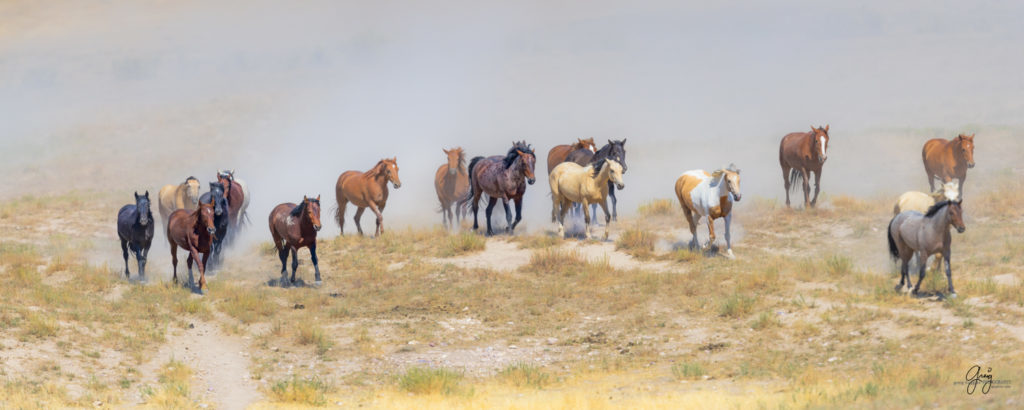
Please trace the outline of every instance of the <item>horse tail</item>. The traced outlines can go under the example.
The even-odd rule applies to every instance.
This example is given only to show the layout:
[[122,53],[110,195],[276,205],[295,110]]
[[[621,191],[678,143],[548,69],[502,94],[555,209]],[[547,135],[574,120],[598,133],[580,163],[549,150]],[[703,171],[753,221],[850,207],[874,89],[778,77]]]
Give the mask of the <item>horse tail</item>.
[[482,156],[479,156],[472,158],[467,169],[469,181],[469,189],[466,196],[458,201],[458,206],[461,207],[466,204],[471,202],[474,196],[475,187],[474,180],[474,173],[473,171],[475,167],[480,161],[485,158]]
[[803,173],[794,167],[790,172],[789,178],[790,182],[790,192],[796,192],[796,185],[797,181],[802,181],[804,177]]
[[341,208],[337,206],[333,206],[332,209],[334,216],[335,221],[338,223],[339,227],[342,226],[342,221]]
[[898,249],[894,238],[892,232],[892,228],[896,218],[895,216],[890,222],[887,229],[887,236],[889,248],[889,253],[893,259],[898,259],[899,255]]

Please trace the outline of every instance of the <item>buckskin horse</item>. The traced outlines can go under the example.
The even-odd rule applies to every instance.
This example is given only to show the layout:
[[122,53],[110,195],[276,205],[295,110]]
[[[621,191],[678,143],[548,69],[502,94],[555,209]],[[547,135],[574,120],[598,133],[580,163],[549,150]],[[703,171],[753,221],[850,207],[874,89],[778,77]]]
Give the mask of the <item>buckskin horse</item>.
[[564,237],[564,223],[565,215],[573,202],[582,204],[585,224],[585,238],[589,240],[592,236],[590,220],[591,216],[588,205],[595,203],[601,206],[605,216],[605,223],[604,240],[608,239],[611,218],[606,199],[612,184],[619,189],[625,188],[622,178],[622,167],[617,161],[606,159],[595,164],[584,167],[572,162],[565,162],[556,166],[549,175],[549,184],[551,188],[552,204],[552,222],[558,221],[558,236]]
[[[435,174],[435,189],[440,205],[440,211],[442,215],[442,224],[447,228],[453,225],[457,225],[458,220],[465,216],[465,208],[456,204],[460,199],[464,198],[469,190],[469,181],[464,150],[460,146],[452,149],[443,149],[448,161],[439,167]],[[455,213],[452,212],[452,205],[455,205]]]
[[[829,124],[824,127],[811,127],[811,132],[796,132],[788,134],[782,138],[779,151],[779,159],[782,170],[786,194],[786,206],[790,207],[790,192],[798,180],[803,180],[804,200],[804,208],[815,207],[820,189],[820,180],[823,165],[827,158],[827,151],[829,140]],[[815,178],[814,198],[809,201],[810,183],[810,175],[813,171]]]
[[198,207],[200,192],[200,181],[191,175],[182,183],[177,185],[169,184],[161,188],[158,194],[158,203],[159,211],[165,227],[167,226],[169,215],[176,210],[181,209],[188,211],[193,211]]
[[134,192],[135,204],[126,204],[119,210],[117,218],[117,230],[120,241],[125,263],[125,274],[127,280],[130,276],[128,265],[128,249],[132,251],[137,259],[140,282],[146,282],[145,269],[148,254],[154,235],[154,224],[148,191],[142,195]]
[[690,248],[695,250],[698,246],[696,227],[702,217],[708,216],[709,242],[704,248],[708,248],[714,243],[716,236],[714,230],[714,219],[724,218],[725,224],[725,236],[727,248],[726,255],[730,258],[734,257],[731,247],[731,213],[733,202],[741,200],[740,183],[740,171],[731,164],[729,168],[720,169],[710,174],[702,170],[693,170],[683,173],[677,180],[675,184],[675,192],[688,222],[692,237]]
[[[315,284],[321,284],[321,276],[318,266],[318,258],[316,252],[316,246],[317,232],[321,229],[320,214],[320,197],[314,198],[304,197],[299,205],[292,203],[285,203],[277,205],[270,214],[269,219],[270,230],[282,264],[281,273],[281,287],[287,287],[296,281],[296,271],[298,266],[297,253],[298,249],[308,246],[315,271]],[[292,257],[292,274],[290,282],[287,275],[286,263],[288,259],[289,249]]]
[[[622,167],[624,173],[627,171],[628,167],[625,161],[626,152],[624,146],[626,139],[620,141],[616,140],[608,140],[607,144],[595,152],[593,152],[588,149],[578,149],[570,152],[566,159],[567,162],[574,162],[582,166],[593,165],[605,159],[611,159],[619,163]],[[615,187],[609,181],[609,197],[611,198],[612,220],[617,222],[617,200],[615,192]],[[596,213],[596,203],[592,207],[592,213]]]
[[[524,141],[514,143],[505,156],[475,157],[470,161],[469,170],[470,190],[466,198],[471,204],[474,215],[473,231],[478,229],[478,212],[480,199],[483,194],[488,194],[488,205],[486,209],[487,235],[493,235],[491,216],[494,207],[498,199],[502,200],[507,222],[507,232],[513,233],[515,227],[521,219],[522,202],[527,183],[531,185],[535,182],[534,168],[535,164],[535,155],[533,149]],[[516,215],[513,223],[508,203],[509,199],[515,202]]]
[[382,214],[388,198],[388,191],[387,184],[389,180],[395,189],[399,189],[401,184],[398,171],[397,157],[390,159],[383,159],[367,172],[354,171],[350,170],[341,174],[336,183],[336,197],[338,208],[335,214],[335,218],[341,229],[341,234],[344,234],[344,218],[346,205],[350,202],[357,207],[354,219],[359,235],[363,234],[360,223],[360,219],[365,209],[369,208],[376,216],[375,236],[381,235],[383,231],[383,218]]
[[968,135],[960,134],[955,138],[948,140],[938,138],[927,141],[922,148],[922,157],[931,190],[935,190],[934,180],[938,179],[942,183],[949,182],[954,178],[959,180],[959,195],[963,197],[963,190],[967,169],[975,167],[975,163],[973,155],[975,134]]

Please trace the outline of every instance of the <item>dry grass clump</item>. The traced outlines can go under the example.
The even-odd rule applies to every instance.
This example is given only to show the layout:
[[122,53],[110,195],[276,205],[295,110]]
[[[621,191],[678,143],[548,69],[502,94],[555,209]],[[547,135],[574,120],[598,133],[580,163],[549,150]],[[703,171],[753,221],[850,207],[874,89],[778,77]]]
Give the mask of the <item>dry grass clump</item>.
[[302,321],[297,326],[297,340],[300,345],[311,345],[315,346],[317,354],[321,356],[327,353],[334,344],[330,338],[320,326],[308,321]]
[[303,378],[293,375],[292,377],[279,381],[272,386],[270,390],[270,397],[273,402],[287,404],[296,404],[312,406],[323,406],[327,404],[327,394],[333,390],[333,387],[316,376]]
[[453,370],[445,368],[435,368],[411,367],[404,373],[397,376],[397,384],[400,389],[407,392],[420,395],[429,394],[435,394],[452,395],[461,393],[466,390],[460,385],[464,377],[463,373]]
[[444,245],[437,254],[441,257],[450,257],[484,250],[486,246],[486,238],[472,232],[463,231],[445,238]]
[[635,227],[626,230],[620,236],[616,243],[616,249],[624,251],[635,257],[645,259],[653,256],[657,239],[656,235],[648,231]]
[[551,382],[551,377],[538,366],[522,362],[518,362],[509,365],[499,372],[497,377],[512,386],[519,388],[526,387],[536,389],[541,389],[547,386]]
[[561,239],[556,236],[547,234],[536,234],[534,235],[524,235],[515,237],[520,244],[520,249],[541,249],[554,247],[560,245]]
[[155,390],[149,386],[144,387],[142,391],[146,404],[162,408],[190,408],[195,406],[190,398],[192,369],[183,363],[172,358],[160,370],[158,379],[159,385]]
[[703,366],[699,363],[695,362],[682,362],[672,365],[671,370],[673,377],[678,380],[692,380],[699,379],[707,373]]

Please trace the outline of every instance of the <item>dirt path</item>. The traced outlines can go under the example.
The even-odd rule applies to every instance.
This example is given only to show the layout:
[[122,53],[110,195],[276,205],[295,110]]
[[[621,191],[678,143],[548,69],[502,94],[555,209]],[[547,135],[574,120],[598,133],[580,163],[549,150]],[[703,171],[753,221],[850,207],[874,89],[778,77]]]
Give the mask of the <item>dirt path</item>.
[[145,367],[144,374],[156,375],[159,368],[172,358],[184,363],[193,370],[192,390],[194,398],[222,409],[243,409],[255,402],[261,400],[263,396],[252,379],[248,368],[250,361],[247,351],[251,351],[244,340],[232,335],[225,334],[216,323],[196,320],[191,322],[192,328],[172,331],[166,343]]

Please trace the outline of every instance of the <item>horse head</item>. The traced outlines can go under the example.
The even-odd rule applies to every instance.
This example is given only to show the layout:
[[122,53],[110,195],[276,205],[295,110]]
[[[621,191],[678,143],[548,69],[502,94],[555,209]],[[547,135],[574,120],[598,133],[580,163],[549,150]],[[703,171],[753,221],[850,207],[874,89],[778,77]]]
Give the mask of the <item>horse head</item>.
[[732,163],[728,168],[722,170],[724,179],[727,184],[728,191],[733,197],[735,201],[739,202],[742,196],[740,188],[740,170],[736,168]]
[[141,226],[147,226],[152,218],[148,190],[141,196],[136,192],[134,193],[136,204],[136,209],[139,214],[138,221]]
[[223,214],[227,205],[224,190],[224,186],[219,182],[209,182],[210,189],[211,201],[213,202],[215,215],[219,216]]
[[401,182],[399,176],[397,162],[397,157],[393,157],[392,159],[383,159],[380,161],[378,166],[383,168],[377,172],[383,172],[387,180],[391,182],[394,188],[397,189],[401,187]]
[[954,180],[945,183],[941,186],[941,190],[938,192],[942,194],[941,198],[946,200],[955,201],[959,199],[959,180],[954,179]]
[[593,137],[585,139],[578,139],[578,142],[575,144],[579,146],[573,148],[578,148],[587,149],[591,151],[591,152],[596,154],[597,150]]
[[321,229],[320,212],[320,197],[319,195],[315,198],[309,198],[304,195],[303,206],[305,209],[304,215],[311,223],[315,231],[319,231]]
[[619,163],[622,167],[623,173],[627,171],[628,167],[625,161],[626,151],[625,153],[624,144],[626,143],[626,139],[621,140],[608,140],[608,152],[607,157]]
[[955,201],[949,201],[948,209],[948,213],[950,222],[956,229],[958,233],[963,233],[966,229],[963,221],[962,212],[962,206],[961,208],[962,199],[958,199]]
[[465,163],[464,152],[461,147],[457,147],[449,150],[443,150],[447,156],[448,164],[448,171],[449,175],[455,175],[458,171]]
[[206,229],[211,238],[215,238],[216,229],[214,223],[214,200],[212,197],[210,203],[200,203],[199,207],[196,211],[198,215],[197,223]]
[[536,179],[534,172],[535,164],[535,155],[531,146],[523,141],[514,143],[513,149],[517,155],[517,157],[521,162],[521,172],[529,184],[534,184]]
[[956,139],[957,147],[960,151],[962,157],[965,161],[968,168],[972,168],[976,165],[973,157],[974,145],[973,141],[975,134],[968,135],[960,133]]
[[622,165],[615,161],[611,159],[605,159],[604,167],[608,169],[609,175],[609,180],[616,185],[616,187],[620,190],[624,189],[623,173],[623,169]]
[[827,158],[827,150],[829,141],[829,137],[828,133],[829,129],[829,125],[827,123],[824,128],[811,126],[813,141],[812,146],[815,153],[818,157],[819,163],[823,164]]
[[187,178],[185,183],[186,187],[186,199],[190,201],[192,205],[197,205],[199,202],[200,192],[200,184],[198,179],[191,176]]

